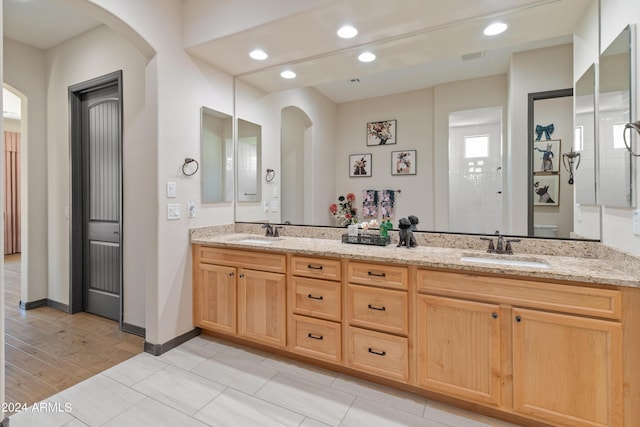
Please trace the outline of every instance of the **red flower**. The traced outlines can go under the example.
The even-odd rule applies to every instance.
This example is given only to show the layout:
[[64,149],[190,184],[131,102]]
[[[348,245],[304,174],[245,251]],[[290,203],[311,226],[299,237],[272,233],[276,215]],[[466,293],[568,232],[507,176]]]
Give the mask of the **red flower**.
[[351,202],[355,201],[355,195],[352,193],[348,193],[346,197],[347,199],[347,201]]
[[347,213],[346,215],[345,213],[345,218],[347,219],[351,219],[352,217],[353,216],[349,213]]
[[335,214],[336,213],[338,208],[337,209],[337,204],[331,204],[329,208],[329,211],[333,214]]

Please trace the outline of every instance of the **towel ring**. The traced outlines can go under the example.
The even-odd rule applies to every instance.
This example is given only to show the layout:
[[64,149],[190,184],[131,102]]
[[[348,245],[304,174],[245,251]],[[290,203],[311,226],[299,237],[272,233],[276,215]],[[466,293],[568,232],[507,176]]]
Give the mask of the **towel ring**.
[[623,140],[626,148],[632,156],[636,157],[640,157],[640,154],[633,152],[631,147],[631,143],[627,141],[627,136],[626,138],[627,133],[627,129],[633,129],[640,134],[640,121],[636,121],[636,122],[627,123],[623,131]]
[[[189,158],[185,158],[184,163],[182,166],[182,171],[185,176],[191,176],[195,174],[198,170],[199,168],[199,164],[195,159]],[[195,169],[191,171],[190,168],[192,167],[188,167],[191,163],[195,163]]]
[[267,183],[268,183],[272,182],[275,177],[275,170],[271,169],[267,169],[266,172],[265,179]]

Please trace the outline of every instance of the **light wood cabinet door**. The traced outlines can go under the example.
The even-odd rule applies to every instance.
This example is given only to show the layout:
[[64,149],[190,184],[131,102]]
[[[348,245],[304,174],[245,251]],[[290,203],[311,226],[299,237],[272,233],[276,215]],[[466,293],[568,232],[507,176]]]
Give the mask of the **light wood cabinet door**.
[[525,415],[537,417],[556,425],[569,426],[622,426],[622,401],[623,393],[621,325],[615,322],[518,308],[513,310],[513,398],[514,410]]
[[242,337],[265,344],[281,348],[286,348],[286,279],[284,274],[274,273],[244,269],[238,269],[238,286],[239,290],[238,303],[238,316],[239,320],[238,333]]
[[237,273],[235,268],[208,264],[199,264],[197,271],[198,276],[194,288],[194,324],[203,328],[227,333],[236,334],[236,312],[237,290],[236,283]]
[[418,351],[417,382],[419,386],[453,396],[486,404],[499,405],[501,392],[500,327],[499,313],[501,309],[498,305],[426,295],[419,295],[417,305],[417,345]]

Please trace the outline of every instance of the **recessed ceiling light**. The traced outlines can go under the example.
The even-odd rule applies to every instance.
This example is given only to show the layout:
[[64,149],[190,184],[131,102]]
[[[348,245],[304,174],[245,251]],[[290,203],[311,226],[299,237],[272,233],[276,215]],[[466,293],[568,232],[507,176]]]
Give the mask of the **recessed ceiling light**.
[[296,73],[290,70],[286,70],[280,73],[281,77],[287,79],[292,79],[296,77]]
[[249,55],[252,59],[259,60],[264,60],[268,58],[268,54],[262,50],[260,49],[255,49],[249,53]]
[[341,38],[345,39],[349,39],[354,37],[358,34],[358,30],[352,26],[350,25],[346,25],[342,27],[337,31],[337,35]]
[[508,26],[504,23],[500,22],[496,22],[491,24],[484,29],[483,33],[488,36],[492,36],[500,34],[506,30]]
[[358,60],[362,62],[371,62],[375,60],[376,59],[376,55],[370,52],[363,52],[358,56]]

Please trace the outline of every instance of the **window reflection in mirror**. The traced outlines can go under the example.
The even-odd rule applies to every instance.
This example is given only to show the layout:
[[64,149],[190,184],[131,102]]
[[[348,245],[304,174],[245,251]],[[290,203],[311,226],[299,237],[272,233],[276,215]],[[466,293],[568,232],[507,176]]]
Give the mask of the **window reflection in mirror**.
[[201,168],[202,190],[202,203],[212,203],[231,202],[233,193],[233,151],[232,116],[211,109],[203,106],[201,110]]
[[261,142],[262,134],[260,125],[244,120],[238,118],[237,130],[238,134],[237,143],[237,155],[238,159],[237,164],[237,202],[259,202],[261,199],[261,182],[259,173],[261,169]]
[[453,112],[449,114],[449,229],[458,232],[492,233],[496,230],[503,230],[502,217],[502,107],[487,108]]
[[600,56],[599,71],[599,97],[598,101],[599,119],[599,179],[598,202],[604,206],[629,207],[634,205],[632,198],[633,190],[631,185],[633,176],[632,167],[633,163],[630,153],[626,150],[622,141],[622,133],[625,124],[630,121],[632,104],[631,95],[631,62],[630,58],[631,40],[630,30],[628,26],[604,51]]

